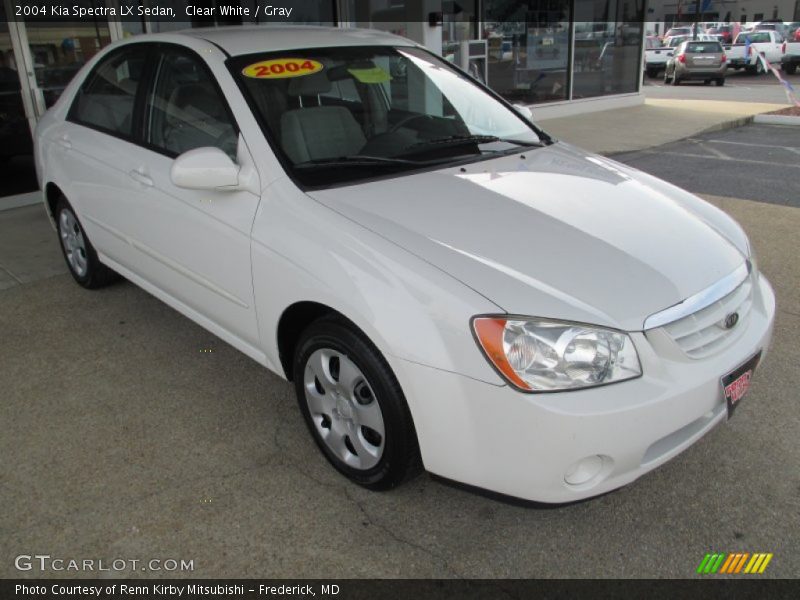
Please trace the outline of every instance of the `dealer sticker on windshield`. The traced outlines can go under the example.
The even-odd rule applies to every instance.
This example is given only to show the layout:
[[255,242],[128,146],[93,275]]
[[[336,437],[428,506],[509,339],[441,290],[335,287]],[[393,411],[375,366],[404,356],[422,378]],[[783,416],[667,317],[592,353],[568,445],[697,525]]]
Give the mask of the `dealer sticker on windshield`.
[[761,351],[734,371],[721,378],[721,382],[727,406],[728,419],[732,416],[735,409],[740,401],[746,394],[750,387],[753,373],[761,358]]
[[263,79],[274,79],[298,77],[308,75],[319,72],[324,68],[322,63],[311,59],[289,58],[279,58],[270,60],[262,61],[246,66],[242,71],[243,75],[250,78]]

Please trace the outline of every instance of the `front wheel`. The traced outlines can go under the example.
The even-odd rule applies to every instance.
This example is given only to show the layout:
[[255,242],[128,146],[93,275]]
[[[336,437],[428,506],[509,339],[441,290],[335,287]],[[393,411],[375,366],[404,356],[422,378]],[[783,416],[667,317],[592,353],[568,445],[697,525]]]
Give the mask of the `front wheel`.
[[367,337],[344,320],[324,318],[311,324],[301,336],[294,359],[293,376],[298,403],[310,432],[326,458],[337,470],[356,483],[373,490],[383,490],[391,488],[417,473],[420,466],[419,451],[411,415],[400,386],[385,359]]
[[96,252],[71,206],[63,196],[56,205],[55,218],[63,255],[71,274],[77,283],[88,290],[104,287],[119,277],[114,271],[102,264],[99,260]]
[[797,69],[797,65],[793,63],[790,64],[788,63],[781,65],[781,70],[785,72],[788,75],[793,75],[795,74]]

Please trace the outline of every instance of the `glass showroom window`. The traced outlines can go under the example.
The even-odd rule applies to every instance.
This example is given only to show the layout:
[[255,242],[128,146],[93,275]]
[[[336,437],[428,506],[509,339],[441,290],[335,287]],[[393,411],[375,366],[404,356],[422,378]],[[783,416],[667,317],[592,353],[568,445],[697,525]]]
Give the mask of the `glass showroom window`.
[[573,99],[637,92],[641,75],[643,0],[575,0],[575,30],[573,84]]
[[[539,0],[534,3],[519,1],[485,0],[484,36],[487,40],[489,56],[488,78],[490,87],[511,101],[531,103],[569,99],[568,72],[569,68],[571,0]],[[535,11],[530,8],[530,4],[535,4]]]

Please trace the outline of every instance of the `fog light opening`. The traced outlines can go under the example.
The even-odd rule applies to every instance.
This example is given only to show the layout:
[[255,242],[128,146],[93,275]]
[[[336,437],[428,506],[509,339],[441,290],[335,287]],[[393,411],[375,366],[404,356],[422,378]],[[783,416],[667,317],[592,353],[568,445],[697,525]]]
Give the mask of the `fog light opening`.
[[594,485],[598,483],[607,476],[611,469],[612,460],[609,456],[596,455],[592,455],[579,460],[569,467],[565,473],[564,479],[565,483],[571,486],[579,486],[584,487]]

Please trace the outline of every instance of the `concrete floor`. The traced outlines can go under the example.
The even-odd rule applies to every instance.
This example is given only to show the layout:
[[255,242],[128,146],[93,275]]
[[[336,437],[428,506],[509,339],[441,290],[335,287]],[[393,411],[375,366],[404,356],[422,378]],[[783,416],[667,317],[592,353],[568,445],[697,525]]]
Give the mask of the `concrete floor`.
[[[288,384],[126,281],[96,293],[80,289],[64,271],[55,238],[40,206],[0,212],[0,262],[12,280],[0,294],[0,457],[0,577],[55,576],[59,573],[17,572],[12,564],[16,555],[42,553],[62,558],[193,559],[195,577],[690,577],[707,551],[771,552],[775,555],[764,577],[796,577],[800,569],[800,469],[797,341],[800,337],[800,270],[796,244],[800,209],[733,198],[710,198],[745,225],[758,251],[761,267],[776,289],[779,305],[774,346],[736,416],[676,459],[620,491],[580,504],[550,510],[485,497],[444,484],[425,475],[390,493],[371,493],[347,482],[326,464],[307,433]],[[164,575],[123,571],[120,575]]]

